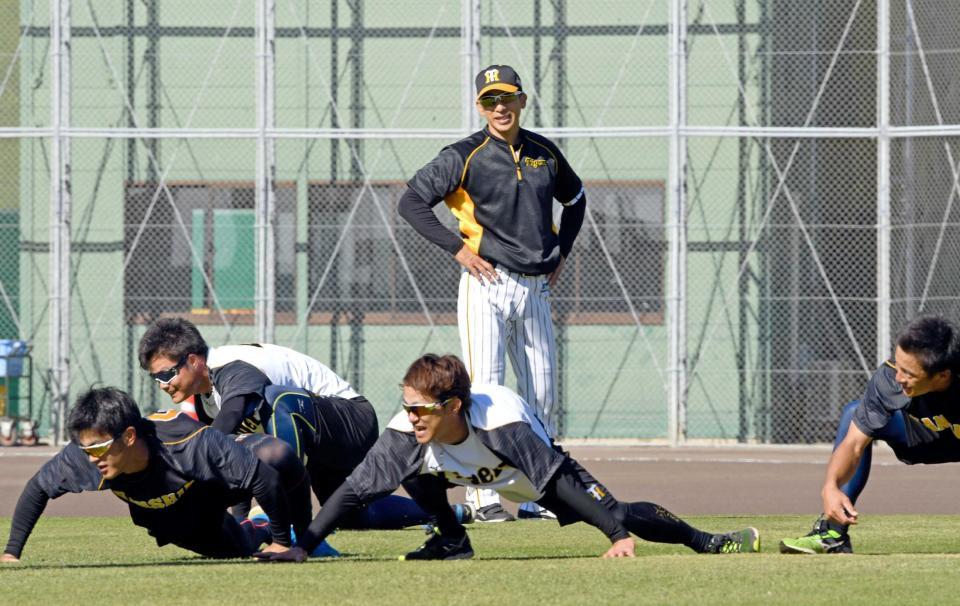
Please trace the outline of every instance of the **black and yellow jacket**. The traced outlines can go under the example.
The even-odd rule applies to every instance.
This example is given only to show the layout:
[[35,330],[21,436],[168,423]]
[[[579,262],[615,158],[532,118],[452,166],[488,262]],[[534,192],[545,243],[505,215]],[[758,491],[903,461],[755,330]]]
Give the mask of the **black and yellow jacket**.
[[[454,254],[465,244],[470,250],[491,262],[516,272],[534,274],[549,274],[556,268],[561,255],[567,256],[577,232],[562,240],[553,222],[553,199],[568,208],[583,200],[583,185],[556,145],[543,136],[521,129],[515,147],[493,136],[485,129],[446,147],[429,163],[417,172],[407,185],[416,196],[405,196],[400,202],[399,213],[415,228],[431,241]],[[443,200],[459,222],[460,239],[444,229],[442,234],[435,229],[439,224],[428,210]]]

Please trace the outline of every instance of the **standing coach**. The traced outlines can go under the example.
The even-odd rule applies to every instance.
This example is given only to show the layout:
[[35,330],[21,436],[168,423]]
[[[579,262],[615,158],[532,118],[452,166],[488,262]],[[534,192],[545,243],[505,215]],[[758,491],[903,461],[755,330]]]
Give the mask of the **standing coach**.
[[[551,438],[555,436],[557,368],[549,289],[555,285],[583,221],[586,202],[582,183],[554,142],[520,127],[520,116],[528,101],[519,76],[511,66],[491,65],[476,75],[476,106],[487,127],[445,148],[411,179],[399,203],[399,214],[424,237],[450,253],[463,268],[458,296],[458,323],[463,358],[473,383],[503,384],[505,379],[505,352],[510,358],[521,398],[533,404]],[[512,519],[491,490],[468,491],[468,497],[477,509],[476,521],[503,521]],[[441,224],[431,209],[443,200],[459,222],[459,235],[452,233]],[[520,517],[555,517],[531,502],[521,506]],[[563,206],[559,231],[553,223],[553,199]]]

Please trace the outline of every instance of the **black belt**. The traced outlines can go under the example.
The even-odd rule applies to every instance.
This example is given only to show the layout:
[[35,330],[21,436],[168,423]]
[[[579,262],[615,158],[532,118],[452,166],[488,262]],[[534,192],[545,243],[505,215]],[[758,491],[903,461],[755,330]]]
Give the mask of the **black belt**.
[[508,272],[517,274],[523,277],[531,278],[546,275],[545,273],[526,273],[516,270],[510,268],[500,263],[496,262],[491,262],[495,268],[500,268]]

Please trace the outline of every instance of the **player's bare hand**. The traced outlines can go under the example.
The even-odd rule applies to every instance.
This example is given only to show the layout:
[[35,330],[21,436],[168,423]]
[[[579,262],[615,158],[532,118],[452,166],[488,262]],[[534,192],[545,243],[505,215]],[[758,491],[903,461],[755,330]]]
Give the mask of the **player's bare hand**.
[[262,562],[293,562],[300,563],[308,560],[308,555],[306,551],[299,547],[294,547],[288,548],[275,544],[271,544],[262,550],[254,553],[253,557]]
[[21,561],[17,557],[11,554],[5,553],[0,556],[0,562],[11,563],[18,563]]
[[565,257],[561,256],[558,264],[554,271],[549,274],[548,279],[548,283],[551,288],[554,287],[558,280],[564,265]]
[[824,509],[824,514],[828,519],[841,524],[857,524],[858,513],[849,498],[838,488],[834,486],[825,486],[822,492],[822,496]]
[[482,283],[486,282],[493,283],[498,282],[498,276],[493,265],[481,257],[472,252],[465,244],[457,253],[454,258],[462,266],[475,278]]
[[635,557],[635,545],[633,539],[629,537],[613,542],[609,550],[603,555],[603,558]]

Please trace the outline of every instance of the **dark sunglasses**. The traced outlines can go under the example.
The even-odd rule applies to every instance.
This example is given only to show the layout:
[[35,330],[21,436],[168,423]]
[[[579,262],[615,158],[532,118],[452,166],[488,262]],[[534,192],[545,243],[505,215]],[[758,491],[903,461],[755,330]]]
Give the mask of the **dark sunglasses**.
[[168,384],[178,375],[179,371],[186,363],[187,358],[185,357],[180,359],[176,365],[168,369],[156,372],[157,373],[150,373],[150,377],[162,385]]
[[479,102],[484,109],[492,109],[501,103],[505,105],[511,103],[519,98],[521,94],[518,90],[518,92],[503,93],[494,95],[480,97]]

